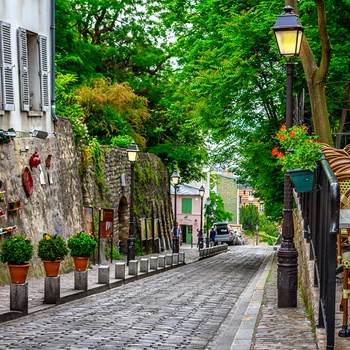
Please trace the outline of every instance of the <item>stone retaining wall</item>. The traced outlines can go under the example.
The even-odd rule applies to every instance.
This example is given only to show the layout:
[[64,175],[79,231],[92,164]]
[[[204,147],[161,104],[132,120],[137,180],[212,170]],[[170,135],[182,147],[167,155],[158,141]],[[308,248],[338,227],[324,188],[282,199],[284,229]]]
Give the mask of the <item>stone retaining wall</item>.
[[[50,134],[46,139],[35,138],[28,133],[21,133],[6,144],[0,144],[0,179],[3,183],[0,191],[4,191],[3,200],[0,204],[4,216],[0,218],[0,228],[16,226],[17,230],[10,232],[0,232],[0,243],[12,234],[21,233],[32,238],[35,247],[45,232],[56,233],[67,239],[75,233],[84,229],[83,205],[95,207],[94,225],[97,234],[99,208],[107,208],[114,209],[114,245],[119,248],[119,241],[125,244],[129,228],[130,174],[130,166],[125,149],[107,147],[103,149],[104,187],[96,185],[93,163],[85,172],[80,165],[80,155],[75,145],[70,121],[65,118],[59,118],[54,134]],[[170,200],[169,181],[170,177],[166,168],[155,155],[140,153],[135,166],[135,221],[138,235],[140,218],[158,218],[160,240],[165,249],[171,228],[172,212]],[[29,196],[23,185],[23,171],[28,166],[33,182],[33,193]],[[35,255],[31,262],[30,276],[43,276],[43,265]],[[0,262],[0,283],[7,283],[9,278],[6,266]],[[39,167],[31,169],[29,161],[34,152],[38,152],[41,162]],[[20,200],[20,210],[8,211],[8,203]],[[62,266],[61,271],[70,270],[72,266],[72,259],[67,258]]]

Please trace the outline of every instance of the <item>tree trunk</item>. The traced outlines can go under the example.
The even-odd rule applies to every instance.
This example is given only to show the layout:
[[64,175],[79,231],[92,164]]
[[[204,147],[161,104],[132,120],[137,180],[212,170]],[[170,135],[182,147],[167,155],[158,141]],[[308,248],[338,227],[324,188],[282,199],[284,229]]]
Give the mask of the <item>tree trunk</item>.
[[[318,137],[317,141],[329,144],[332,147],[333,143],[330,124],[329,121],[325,90],[325,81],[329,66],[331,47],[327,29],[325,5],[325,0],[314,0],[316,4],[318,17],[318,28],[322,51],[322,57],[319,66],[318,66],[307,40],[306,36],[304,35],[301,47],[300,56],[304,71],[309,93],[311,105],[311,110],[314,132]],[[294,12],[298,13],[297,0],[285,0],[285,4],[294,7]]]

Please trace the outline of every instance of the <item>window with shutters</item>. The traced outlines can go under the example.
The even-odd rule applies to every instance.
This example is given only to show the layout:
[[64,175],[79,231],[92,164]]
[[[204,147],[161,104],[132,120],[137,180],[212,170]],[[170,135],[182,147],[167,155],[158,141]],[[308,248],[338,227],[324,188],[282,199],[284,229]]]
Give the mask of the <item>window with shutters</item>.
[[184,213],[191,214],[192,212],[192,199],[190,198],[182,198],[182,213]]
[[19,28],[18,31],[19,67],[20,75],[20,89],[21,111],[40,111],[45,112],[49,110],[49,97],[48,74],[48,62],[47,37],[30,32],[23,28]]
[[0,110],[11,111],[15,109],[14,100],[13,77],[12,51],[11,44],[11,25],[8,23],[0,21],[0,85]]

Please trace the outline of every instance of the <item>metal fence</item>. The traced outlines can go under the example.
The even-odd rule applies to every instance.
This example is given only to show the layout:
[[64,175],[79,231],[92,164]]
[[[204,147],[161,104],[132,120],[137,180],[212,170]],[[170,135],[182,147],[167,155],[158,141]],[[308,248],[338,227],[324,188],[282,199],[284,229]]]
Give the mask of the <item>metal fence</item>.
[[339,216],[340,190],[338,182],[327,161],[323,158],[319,163],[316,170],[314,192],[299,193],[303,220],[304,218],[304,237],[310,244],[310,259],[315,261],[314,266],[314,285],[318,287],[319,297],[319,305],[318,322],[317,327],[325,328],[327,340],[327,349],[334,349],[336,286],[336,243],[339,224]]

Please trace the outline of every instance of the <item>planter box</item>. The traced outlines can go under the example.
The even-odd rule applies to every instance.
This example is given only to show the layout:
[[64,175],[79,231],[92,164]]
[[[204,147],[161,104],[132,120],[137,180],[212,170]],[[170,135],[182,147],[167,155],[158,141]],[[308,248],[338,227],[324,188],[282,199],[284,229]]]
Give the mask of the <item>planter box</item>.
[[287,171],[290,175],[296,191],[299,192],[310,192],[313,190],[314,180],[314,172],[304,169],[290,169],[292,170],[287,170]]

